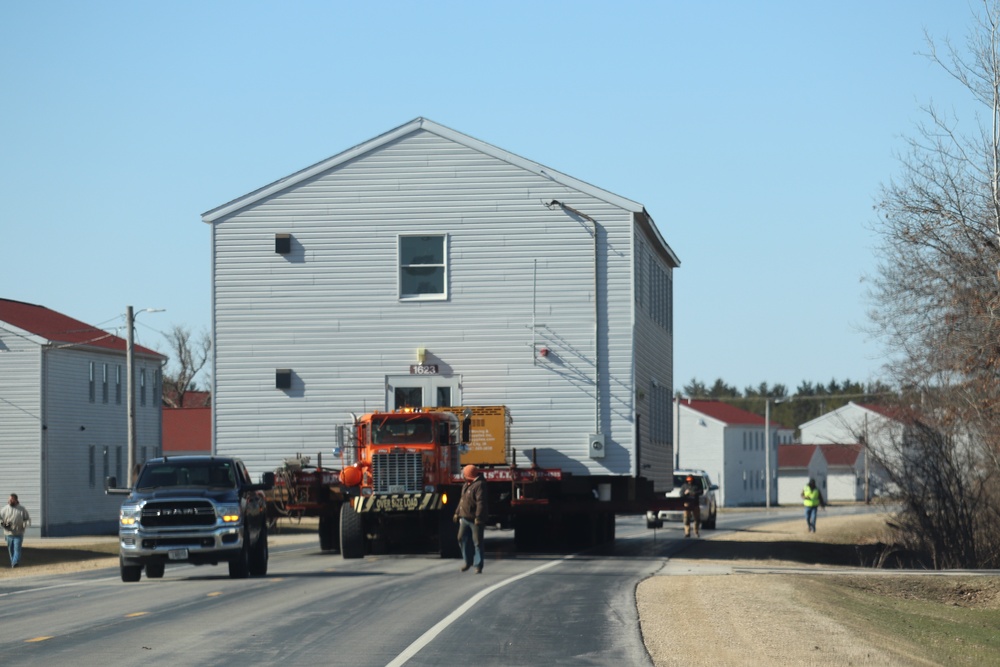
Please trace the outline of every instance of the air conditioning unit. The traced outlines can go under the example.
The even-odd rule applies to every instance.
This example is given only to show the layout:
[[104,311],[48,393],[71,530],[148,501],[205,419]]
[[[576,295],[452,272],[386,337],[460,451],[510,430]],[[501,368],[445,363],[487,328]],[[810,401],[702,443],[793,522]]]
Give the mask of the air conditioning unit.
[[590,434],[588,437],[589,458],[604,458],[605,454],[605,439],[603,434]]

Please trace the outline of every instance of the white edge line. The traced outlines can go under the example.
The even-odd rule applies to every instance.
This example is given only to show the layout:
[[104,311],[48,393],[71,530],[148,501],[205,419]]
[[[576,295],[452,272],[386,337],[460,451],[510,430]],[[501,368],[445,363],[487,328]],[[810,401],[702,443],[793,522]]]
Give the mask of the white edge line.
[[432,641],[446,628],[482,599],[494,591],[505,586],[559,564],[574,556],[568,556],[558,560],[549,562],[533,569],[495,584],[479,592],[432,627],[400,653],[395,659],[388,663],[385,667],[400,667]]

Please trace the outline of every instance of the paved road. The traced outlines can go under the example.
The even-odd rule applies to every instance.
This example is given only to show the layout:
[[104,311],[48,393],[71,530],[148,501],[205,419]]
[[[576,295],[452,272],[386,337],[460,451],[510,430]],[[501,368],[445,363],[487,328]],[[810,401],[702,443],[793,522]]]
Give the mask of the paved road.
[[318,664],[363,667],[367,665],[651,665],[641,639],[634,597],[635,585],[661,568],[680,531],[675,528],[652,533],[639,518],[622,518],[618,524],[618,541],[613,549],[570,555],[513,555],[503,534],[487,533],[492,552],[483,574],[459,573],[458,562],[426,556],[386,556],[347,561],[321,552],[314,543],[272,552],[268,578],[230,581],[225,567],[169,566],[165,578],[124,585],[115,569],[45,578],[27,577],[0,581],[0,663],[7,665],[155,665]]

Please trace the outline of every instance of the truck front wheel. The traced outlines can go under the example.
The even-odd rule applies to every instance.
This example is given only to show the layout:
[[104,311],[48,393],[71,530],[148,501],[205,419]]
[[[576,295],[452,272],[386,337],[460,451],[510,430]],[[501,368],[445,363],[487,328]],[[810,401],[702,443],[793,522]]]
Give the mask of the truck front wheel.
[[123,582],[137,582],[141,580],[142,566],[140,565],[128,565],[123,557],[120,556],[120,568],[121,578]]
[[362,518],[360,514],[355,511],[350,502],[345,502],[341,505],[340,514],[340,548],[342,557],[346,559],[362,558],[364,554],[364,534]]
[[261,526],[258,541],[249,554],[248,570],[250,575],[254,577],[262,577],[267,574],[269,553],[268,550],[268,537],[266,524]]
[[228,562],[229,574],[230,578],[239,579],[247,578],[250,574],[249,553],[249,540],[245,532],[242,547],[239,553]]

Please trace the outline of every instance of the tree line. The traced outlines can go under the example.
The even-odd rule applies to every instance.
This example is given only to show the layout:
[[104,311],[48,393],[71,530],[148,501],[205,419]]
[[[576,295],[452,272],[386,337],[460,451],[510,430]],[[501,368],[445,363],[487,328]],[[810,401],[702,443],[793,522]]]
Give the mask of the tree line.
[[710,386],[694,377],[677,394],[685,398],[719,400],[764,417],[766,409],[766,399],[770,399],[770,420],[790,428],[797,428],[802,424],[843,406],[852,401],[861,404],[884,404],[891,403],[896,393],[889,385],[879,381],[863,383],[846,379],[839,381],[832,379],[826,383],[803,381],[791,393],[784,384],[778,383],[771,385],[766,382],[740,390],[719,378]]

